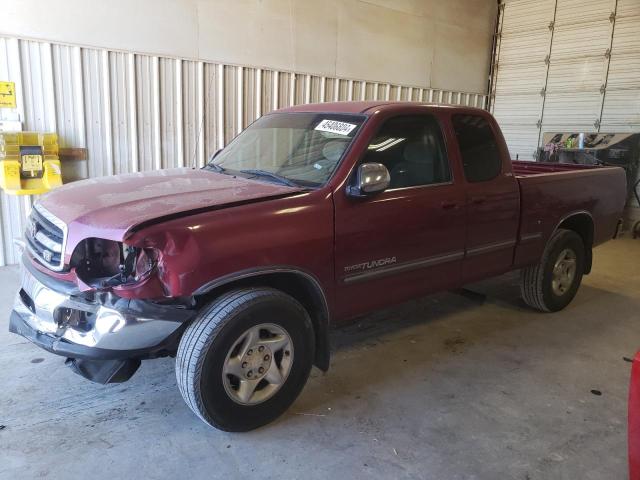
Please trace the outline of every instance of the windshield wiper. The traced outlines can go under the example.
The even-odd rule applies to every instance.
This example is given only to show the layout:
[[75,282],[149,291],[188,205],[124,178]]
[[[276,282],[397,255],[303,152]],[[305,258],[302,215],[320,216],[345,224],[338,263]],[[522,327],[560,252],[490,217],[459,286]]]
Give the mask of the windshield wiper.
[[213,163],[209,163],[203,168],[207,169],[211,169],[219,173],[223,173],[227,170],[225,168],[217,164]]
[[272,172],[266,170],[256,169],[247,169],[243,170],[240,170],[241,173],[250,174],[263,177],[268,177],[278,181],[278,182],[288,186],[295,187],[299,187],[300,185],[285,177]]

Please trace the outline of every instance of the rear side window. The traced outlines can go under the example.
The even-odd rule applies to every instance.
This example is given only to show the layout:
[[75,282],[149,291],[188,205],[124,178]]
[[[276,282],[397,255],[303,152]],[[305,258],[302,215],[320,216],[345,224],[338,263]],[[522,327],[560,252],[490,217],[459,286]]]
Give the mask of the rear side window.
[[495,137],[487,120],[483,116],[457,114],[452,117],[453,124],[462,158],[465,177],[469,183],[481,182],[490,180],[498,176],[501,171],[502,162],[499,154]]
[[386,121],[369,145],[363,162],[374,162],[383,164],[390,171],[390,188],[402,188],[434,184],[446,183],[451,180],[451,176],[440,126],[434,117],[427,115],[412,116],[395,117]]

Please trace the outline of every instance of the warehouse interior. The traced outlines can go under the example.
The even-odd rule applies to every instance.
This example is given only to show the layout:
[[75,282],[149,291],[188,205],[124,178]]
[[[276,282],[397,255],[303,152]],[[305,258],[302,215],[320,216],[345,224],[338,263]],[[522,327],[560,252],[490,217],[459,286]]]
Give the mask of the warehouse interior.
[[[143,472],[147,477],[238,478],[257,474],[265,478],[379,478],[490,479],[635,478],[632,463],[630,376],[635,354],[640,348],[640,276],[636,267],[640,262],[640,0],[355,0],[314,2],[306,0],[144,0],[103,2],[96,0],[26,0],[5,4],[0,22],[0,277],[5,286],[0,293],[0,360],[5,367],[0,372],[0,478],[130,478]],[[412,102],[485,110],[496,118],[512,160],[561,164],[620,167],[627,181],[614,193],[626,199],[615,239],[593,249],[593,264],[574,300],[564,310],[543,314],[528,307],[522,299],[519,270],[380,309],[338,326],[329,334],[331,357],[328,373],[314,367],[306,387],[288,410],[273,422],[244,434],[221,431],[204,424],[181,399],[173,355],[143,363],[129,381],[102,385],[80,377],[59,357],[8,331],[14,303],[24,281],[21,239],[31,227],[30,213],[41,198],[65,185],[118,183],[121,175],[204,167],[243,130],[270,112],[289,107],[336,102]],[[57,166],[36,178],[10,173],[9,162],[24,166],[38,152]],[[11,157],[11,147],[19,144],[19,156]],[[549,200],[561,209],[562,198]]]

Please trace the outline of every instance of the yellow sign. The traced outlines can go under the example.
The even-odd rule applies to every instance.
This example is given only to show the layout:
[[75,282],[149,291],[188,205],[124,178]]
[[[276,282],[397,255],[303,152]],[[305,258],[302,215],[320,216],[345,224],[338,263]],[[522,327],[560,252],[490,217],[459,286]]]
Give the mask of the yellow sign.
[[0,81],[0,108],[16,108],[16,104],[15,83],[11,82]]

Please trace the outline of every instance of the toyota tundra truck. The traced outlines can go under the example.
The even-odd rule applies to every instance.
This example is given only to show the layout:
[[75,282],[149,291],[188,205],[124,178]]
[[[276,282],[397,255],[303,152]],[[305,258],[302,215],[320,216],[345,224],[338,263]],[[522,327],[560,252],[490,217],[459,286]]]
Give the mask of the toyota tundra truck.
[[246,431],[265,424],[282,414],[301,392],[313,365],[326,372],[330,365],[329,330],[333,326],[376,309],[520,269],[523,300],[533,308],[551,313],[568,306],[592,265],[594,247],[616,236],[626,196],[625,172],[619,168],[512,161],[498,125],[488,112],[473,108],[400,102],[342,102],[295,106],[263,115],[214,156],[204,168],[183,168],[119,175],[70,183],[43,196],[33,205],[25,233],[21,284],[10,319],[10,330],[52,353],[66,357],[66,363],[77,373],[98,383],[121,382],[130,378],[145,359],[174,356],[178,388],[188,406],[207,424],[228,431]]

